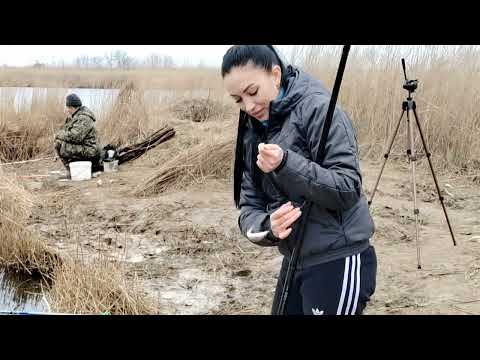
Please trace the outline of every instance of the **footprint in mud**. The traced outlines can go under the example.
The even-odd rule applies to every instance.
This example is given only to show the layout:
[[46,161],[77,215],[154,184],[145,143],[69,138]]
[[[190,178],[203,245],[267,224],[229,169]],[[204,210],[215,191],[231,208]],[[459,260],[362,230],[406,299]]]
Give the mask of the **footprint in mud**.
[[218,308],[226,292],[226,288],[218,283],[218,279],[214,279],[209,274],[198,269],[181,269],[170,284],[166,280],[160,285],[158,290],[161,301],[174,306],[177,314],[208,314]]
[[480,288],[480,259],[476,259],[469,264],[466,271],[465,272],[465,278],[472,286],[476,288]]
[[233,275],[239,277],[244,277],[249,276],[252,272],[251,270],[247,269],[243,270],[241,270],[239,271],[233,272]]

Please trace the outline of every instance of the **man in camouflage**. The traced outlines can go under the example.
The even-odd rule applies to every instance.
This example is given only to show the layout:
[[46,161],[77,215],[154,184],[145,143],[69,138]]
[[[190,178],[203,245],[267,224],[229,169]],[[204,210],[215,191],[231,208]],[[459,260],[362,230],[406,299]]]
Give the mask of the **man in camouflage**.
[[98,170],[100,154],[97,144],[97,134],[95,126],[96,119],[92,111],[82,104],[80,98],[75,94],[69,94],[66,99],[66,108],[68,116],[63,127],[55,136],[55,148],[58,155],[64,165],[67,169],[67,177],[70,177],[69,163],[76,161],[92,161],[92,171]]

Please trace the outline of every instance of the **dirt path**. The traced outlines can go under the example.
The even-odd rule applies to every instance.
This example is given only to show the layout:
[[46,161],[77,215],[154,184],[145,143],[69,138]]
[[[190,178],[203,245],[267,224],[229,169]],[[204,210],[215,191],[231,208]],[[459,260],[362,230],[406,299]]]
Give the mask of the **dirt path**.
[[[105,174],[86,182],[62,182],[46,180],[23,180],[43,202],[32,217],[31,226],[39,231],[51,245],[64,252],[81,252],[84,257],[99,253],[124,260],[127,272],[131,276],[136,275],[149,292],[159,301],[160,312],[166,314],[269,314],[270,307],[281,258],[275,248],[260,248],[252,245],[240,235],[237,226],[237,212],[233,206],[230,182],[210,180],[203,184],[194,185],[187,190],[172,192],[154,197],[136,198],[129,194],[140,178],[154,170],[146,161],[124,165],[119,173]],[[480,185],[469,178],[459,175],[455,177],[438,176],[441,186],[450,194],[445,194],[448,213],[452,222],[458,244],[454,248],[426,163],[420,161],[417,181],[419,192],[419,205],[422,223],[420,234],[423,269],[416,270],[416,251],[414,238],[413,203],[410,199],[410,174],[405,163],[388,163],[372,208],[377,231],[373,239],[379,262],[376,294],[367,309],[366,314],[480,314]],[[59,164],[45,162],[24,165],[14,170],[19,174],[45,173],[49,170],[60,170]],[[379,162],[361,162],[366,192],[371,189],[380,167]]]

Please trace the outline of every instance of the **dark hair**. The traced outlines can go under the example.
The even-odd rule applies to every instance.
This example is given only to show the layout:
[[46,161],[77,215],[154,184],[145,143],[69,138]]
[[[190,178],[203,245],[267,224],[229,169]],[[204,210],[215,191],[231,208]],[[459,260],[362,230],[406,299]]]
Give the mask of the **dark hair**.
[[230,72],[233,67],[244,66],[251,61],[256,66],[264,69],[267,71],[271,71],[274,65],[280,66],[282,75],[281,84],[283,87],[285,78],[285,66],[278,53],[272,45],[235,45],[226,52],[223,58],[221,69],[222,78]]
[[[275,49],[272,45],[237,45],[230,48],[224,55],[221,70],[222,79],[235,67],[240,66],[244,66],[251,61],[256,66],[271,72],[273,66],[278,65],[281,69],[281,87],[285,86],[287,77],[285,65]],[[238,125],[234,169],[234,199],[236,207],[239,208],[241,185],[243,175],[244,159],[243,139],[246,128],[246,123],[248,119],[247,114],[241,111]],[[257,186],[260,185],[260,177],[259,170],[254,167],[253,171],[253,179]],[[258,149],[254,148],[251,155],[256,159]]]

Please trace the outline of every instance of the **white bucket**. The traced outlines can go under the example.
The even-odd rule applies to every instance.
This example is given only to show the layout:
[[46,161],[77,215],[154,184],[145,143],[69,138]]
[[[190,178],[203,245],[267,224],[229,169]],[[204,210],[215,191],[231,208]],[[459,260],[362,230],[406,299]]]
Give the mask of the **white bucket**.
[[91,179],[91,176],[92,162],[88,161],[79,161],[77,162],[73,162],[69,163],[71,179],[73,181],[78,181],[87,180]]
[[105,161],[103,162],[104,172],[114,172],[118,171],[118,160],[113,160],[115,161]]

